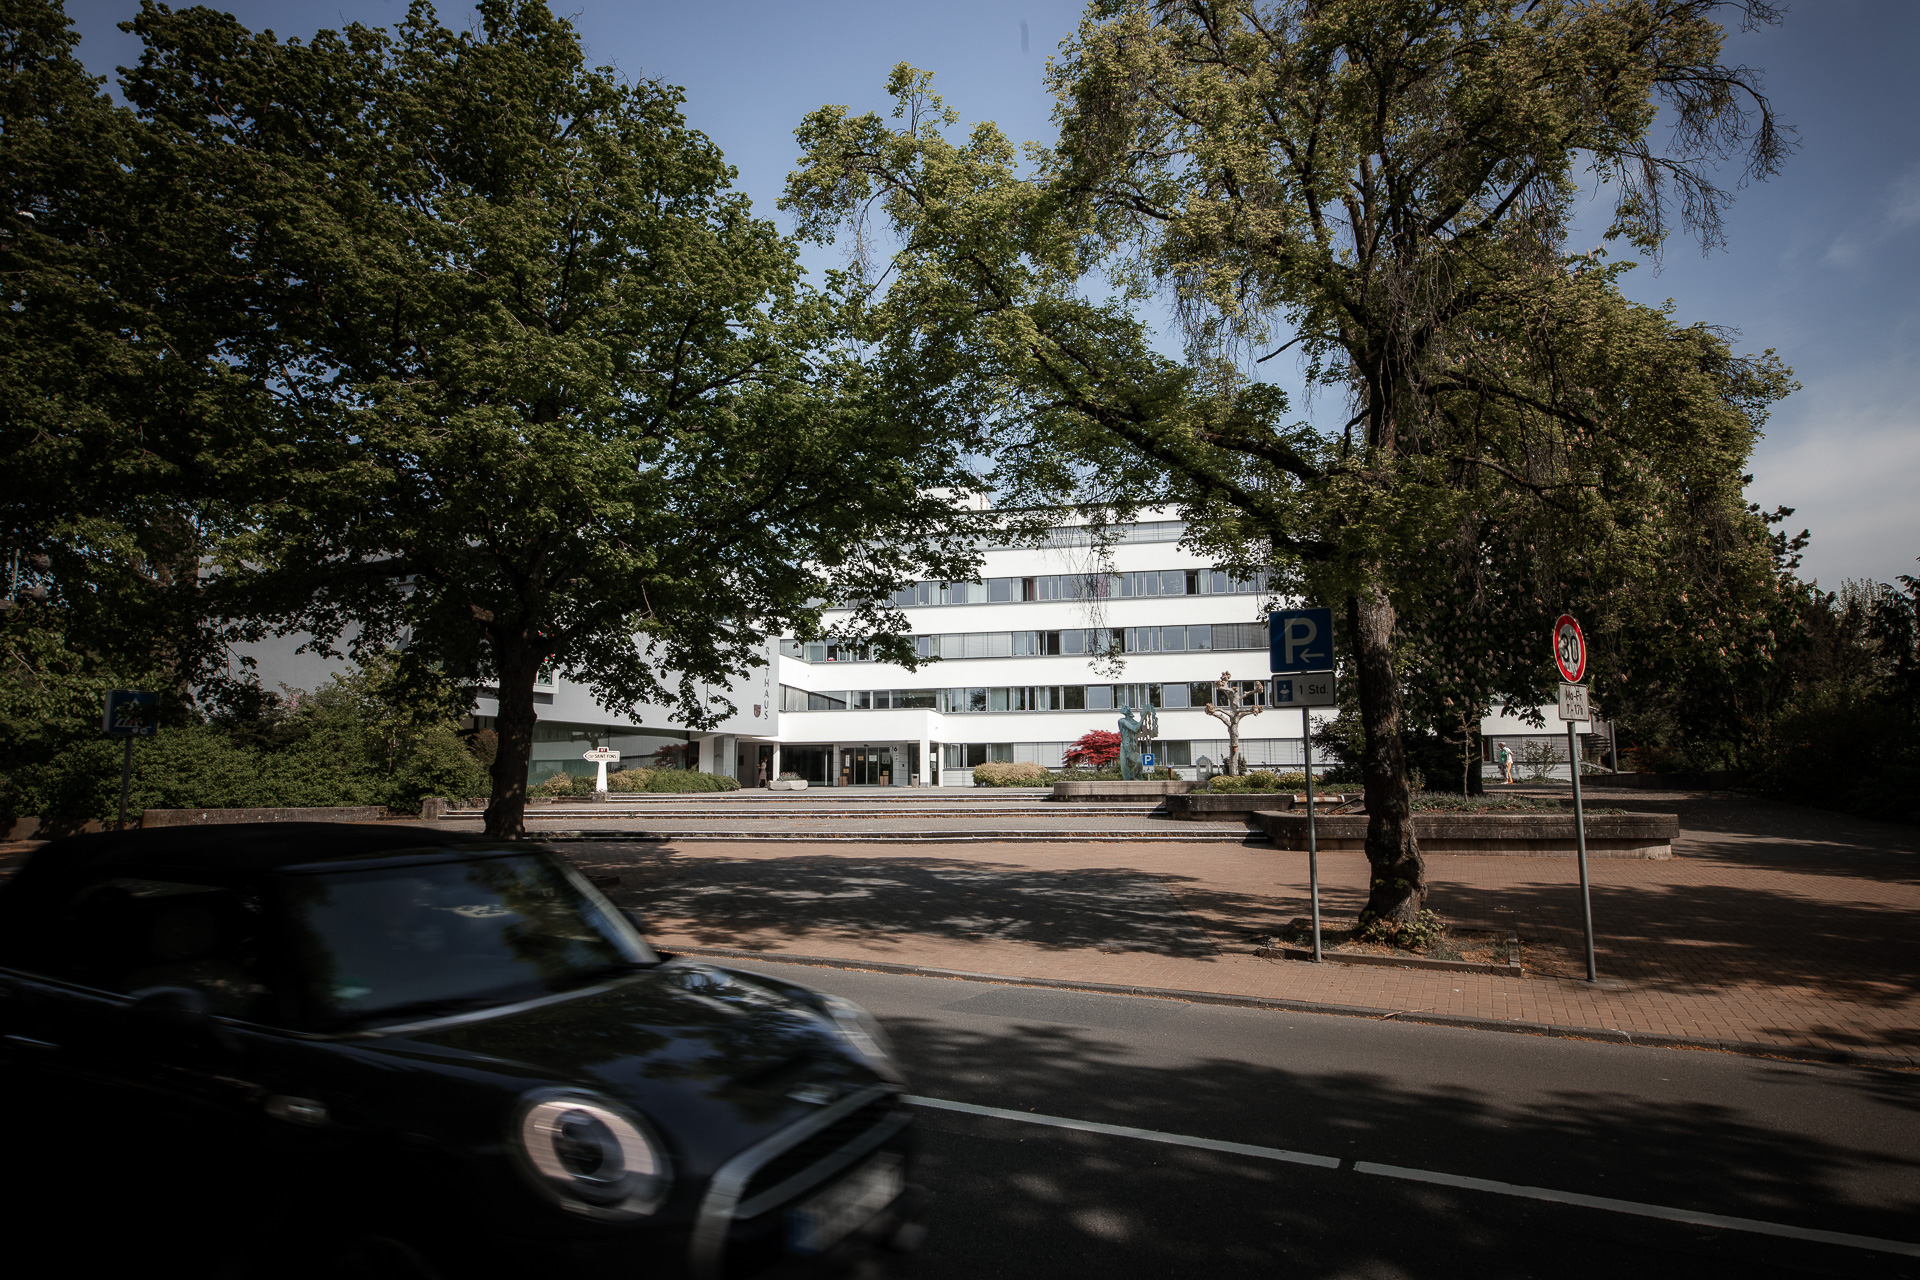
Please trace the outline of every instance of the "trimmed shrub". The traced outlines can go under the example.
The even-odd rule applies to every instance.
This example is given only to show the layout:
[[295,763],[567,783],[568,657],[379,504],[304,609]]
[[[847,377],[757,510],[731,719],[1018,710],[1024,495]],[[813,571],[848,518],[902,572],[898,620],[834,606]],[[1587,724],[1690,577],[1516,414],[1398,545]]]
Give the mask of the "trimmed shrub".
[[1022,762],[987,761],[973,768],[974,786],[1035,786],[1046,785],[1052,781],[1052,773],[1038,763]]
[[676,769],[655,769],[647,780],[644,789],[652,793],[726,792],[740,790],[740,783],[734,778],[699,771]]
[[612,772],[608,776],[608,788],[610,792],[634,793],[647,791],[649,782],[658,770],[641,767],[633,767]]
[[1268,770],[1255,770],[1237,777],[1223,775],[1214,777],[1208,784],[1209,791],[1217,793],[1290,793],[1303,790],[1306,784],[1305,772],[1281,774]]
[[576,794],[576,778],[567,772],[560,772],[552,775],[530,789],[530,794],[547,798],[566,798]]

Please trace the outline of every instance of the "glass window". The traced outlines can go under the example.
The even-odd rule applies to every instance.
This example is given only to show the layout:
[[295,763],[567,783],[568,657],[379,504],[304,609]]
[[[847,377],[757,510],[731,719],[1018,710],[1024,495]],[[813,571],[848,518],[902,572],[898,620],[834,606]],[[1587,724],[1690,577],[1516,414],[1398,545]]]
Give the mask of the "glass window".
[[1163,651],[1175,652],[1184,650],[1186,646],[1185,640],[1187,628],[1183,626],[1170,626],[1161,628],[1161,647]]
[[807,695],[805,690],[782,685],[783,701],[783,710],[790,712],[803,711],[807,709]]
[[936,709],[938,702],[937,691],[931,689],[893,691],[893,706],[900,708],[925,709]]
[[993,688],[988,690],[989,704],[987,709],[991,711],[1005,712],[1010,710],[1010,690],[1006,688]]
[[872,693],[868,691],[855,691],[850,693],[849,700],[851,707],[855,709],[869,709],[872,705]]
[[1062,653],[1062,633],[1055,631],[1037,633],[1037,643],[1036,652],[1043,655],[1058,655]]
[[1111,710],[1114,706],[1112,687],[1103,685],[1085,686],[1086,710]]
[[973,767],[985,763],[989,758],[986,744],[965,744],[965,754],[967,767]]
[[1210,626],[1188,626],[1186,630],[1185,644],[1189,651],[1203,651],[1212,649],[1212,630]]
[[966,693],[966,710],[970,712],[985,712],[988,708],[987,700],[988,696],[986,688],[967,688]]
[[263,925],[262,895],[257,889],[120,876],[93,880],[62,903],[57,901],[37,919],[21,919],[7,946],[7,962],[94,988],[126,993],[157,986],[185,986],[205,993],[215,1015],[264,1022],[279,1022],[278,1003],[268,986],[262,950],[271,935]]
[[1073,710],[1083,710],[1087,708],[1086,695],[1086,690],[1084,686],[1064,686],[1061,690],[1063,700],[1060,704],[1060,709]]
[[1163,757],[1162,763],[1171,767],[1190,767],[1192,763],[1191,741],[1186,740],[1163,740],[1157,744]]
[[847,708],[847,694],[841,691],[809,692],[807,709],[811,711],[826,710],[843,710]]
[[1008,602],[1014,599],[1013,591],[1016,583],[1016,579],[1004,578],[989,579],[988,586],[988,602]]
[[1161,686],[1161,706],[1170,709],[1186,708],[1190,706],[1189,693],[1190,686],[1184,683],[1174,683]]
[[994,632],[985,634],[984,638],[986,643],[985,656],[992,657],[1003,657],[1012,656],[1013,652],[1012,644],[1013,633]]
[[1158,572],[1159,586],[1159,594],[1172,596],[1186,594],[1187,573],[1183,570],[1170,570]]
[[651,951],[616,912],[575,877],[537,856],[518,855],[372,871],[332,873],[291,878],[286,890],[298,971],[310,1001],[327,1024],[433,1014],[486,1006],[580,986],[655,960]]
[[939,643],[938,653],[944,658],[959,658],[965,656],[965,643],[963,635],[955,633],[946,633],[938,637]]
[[1203,707],[1215,701],[1215,691],[1212,682],[1193,682],[1188,685],[1188,697],[1190,705],[1194,707]]
[[1061,640],[1061,652],[1071,655],[1087,653],[1087,640],[1089,633],[1083,629],[1074,629],[1057,633]]
[[1020,579],[1021,588],[1020,601],[1032,601],[1038,599],[1038,585],[1039,579],[1030,577]]
[[820,663],[826,660],[827,645],[823,642],[808,642],[805,646],[805,660],[810,663]]
[[1202,581],[1202,572],[1198,570],[1187,570],[1184,574],[1183,594],[1192,595],[1201,594],[1203,590]]
[[1228,575],[1223,571],[1213,569],[1210,573],[1211,585],[1211,592],[1215,594],[1223,594],[1228,592]]
[[996,762],[1011,762],[1014,757],[1013,743],[999,743],[997,744],[987,744],[987,759]]

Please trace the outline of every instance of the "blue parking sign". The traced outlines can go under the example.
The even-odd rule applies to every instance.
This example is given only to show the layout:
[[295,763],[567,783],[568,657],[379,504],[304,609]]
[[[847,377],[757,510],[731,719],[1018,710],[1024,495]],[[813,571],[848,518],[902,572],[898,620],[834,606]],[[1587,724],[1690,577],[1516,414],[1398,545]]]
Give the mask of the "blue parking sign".
[[1332,610],[1328,607],[1270,611],[1268,615],[1270,646],[1270,669],[1272,674],[1292,674],[1333,670],[1334,664],[1332,647],[1333,637]]
[[1150,753],[1144,753],[1141,757],[1141,763],[1143,767],[1149,769],[1155,766],[1155,756]]
[[117,736],[151,736],[156,732],[157,694],[152,692],[124,690],[110,690],[106,695],[102,728],[107,734]]

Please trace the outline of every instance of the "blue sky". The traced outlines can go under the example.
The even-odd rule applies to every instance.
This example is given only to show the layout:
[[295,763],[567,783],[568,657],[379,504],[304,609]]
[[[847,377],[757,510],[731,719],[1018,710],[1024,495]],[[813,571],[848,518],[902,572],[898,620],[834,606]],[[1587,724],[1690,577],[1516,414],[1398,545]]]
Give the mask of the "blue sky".
[[[1843,579],[1920,573],[1920,360],[1920,114],[1913,109],[1914,66],[1920,59],[1920,3],[1915,0],[1798,0],[1782,26],[1730,37],[1726,59],[1759,68],[1782,119],[1799,129],[1802,148],[1776,179],[1741,191],[1728,220],[1728,247],[1703,258],[1697,246],[1675,239],[1659,267],[1644,263],[1625,280],[1629,294],[1649,304],[1672,298],[1680,321],[1704,320],[1733,328],[1740,350],[1777,349],[1803,387],[1779,407],[1753,460],[1752,501],[1797,508],[1790,526],[1814,533],[1803,572],[1831,589]],[[740,173],[738,184],[768,217],[797,155],[791,131],[806,112],[824,103],[883,109],[885,75],[900,60],[936,72],[936,87],[966,120],[995,119],[1014,140],[1049,140],[1051,101],[1040,82],[1046,58],[1079,21],[1080,3],[776,3],[721,0],[701,5],[634,0],[558,0],[554,7],[574,20],[594,62],[685,87],[689,120],[719,143]],[[252,0],[227,6],[250,26],[299,37],[353,21],[385,26],[405,13],[404,0]],[[137,42],[114,28],[137,10],[138,0],[68,0],[85,60],[99,75],[138,58]],[[466,25],[467,7],[449,2],[439,7],[447,25]],[[1338,410],[1321,398],[1315,418]]]

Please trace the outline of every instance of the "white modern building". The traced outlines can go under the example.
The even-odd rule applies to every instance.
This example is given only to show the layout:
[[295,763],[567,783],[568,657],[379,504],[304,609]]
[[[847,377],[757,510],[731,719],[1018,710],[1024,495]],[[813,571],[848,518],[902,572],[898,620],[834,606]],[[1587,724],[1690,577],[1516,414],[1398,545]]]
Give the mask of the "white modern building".
[[[915,669],[869,660],[864,651],[825,643],[781,642],[777,658],[779,709],[773,734],[719,743],[711,760],[752,784],[764,763],[770,775],[794,772],[814,785],[971,786],[973,766],[989,761],[1026,761],[1057,769],[1068,746],[1091,729],[1115,730],[1122,706],[1157,715],[1156,763],[1185,771],[1227,759],[1226,726],[1202,711],[1223,671],[1260,698],[1267,678],[1266,580],[1238,578],[1179,548],[1183,523],[1152,519],[1123,528],[1118,543],[1097,556],[1079,527],[1057,527],[1047,547],[988,547],[976,582],[922,582],[899,591],[894,600],[911,623],[918,655],[932,660]],[[1299,766],[1302,762],[1302,712],[1269,709],[1241,721],[1242,751],[1249,764]]]
[[[815,786],[972,786],[974,766],[989,761],[1026,761],[1057,769],[1068,746],[1090,730],[1115,730],[1123,706],[1156,714],[1155,762],[1191,777],[1228,759],[1227,727],[1202,710],[1223,672],[1248,691],[1249,702],[1264,699],[1269,666],[1265,606],[1272,602],[1266,578],[1241,579],[1180,548],[1183,522],[1149,518],[1119,530],[1117,539],[1097,551],[1077,525],[1056,527],[1044,547],[989,546],[976,582],[918,582],[896,594],[923,662],[915,669],[872,660],[864,650],[825,642],[770,641],[765,664],[735,679],[724,692],[736,711],[713,729],[689,731],[668,708],[644,706],[613,713],[562,674],[545,676],[534,694],[538,714],[530,778],[535,783],[557,771],[593,772],[581,753],[610,746],[634,763],[665,761],[735,777],[748,786],[792,772]],[[1241,752],[1249,765],[1298,769],[1304,764],[1303,711],[1268,708],[1241,721]],[[1498,740],[1550,742],[1555,723],[1547,731],[1496,714],[1485,721],[1488,761]],[[315,688],[336,663],[292,668],[283,652],[273,655],[274,679]],[[480,727],[489,724],[498,706],[484,691],[475,710]]]

